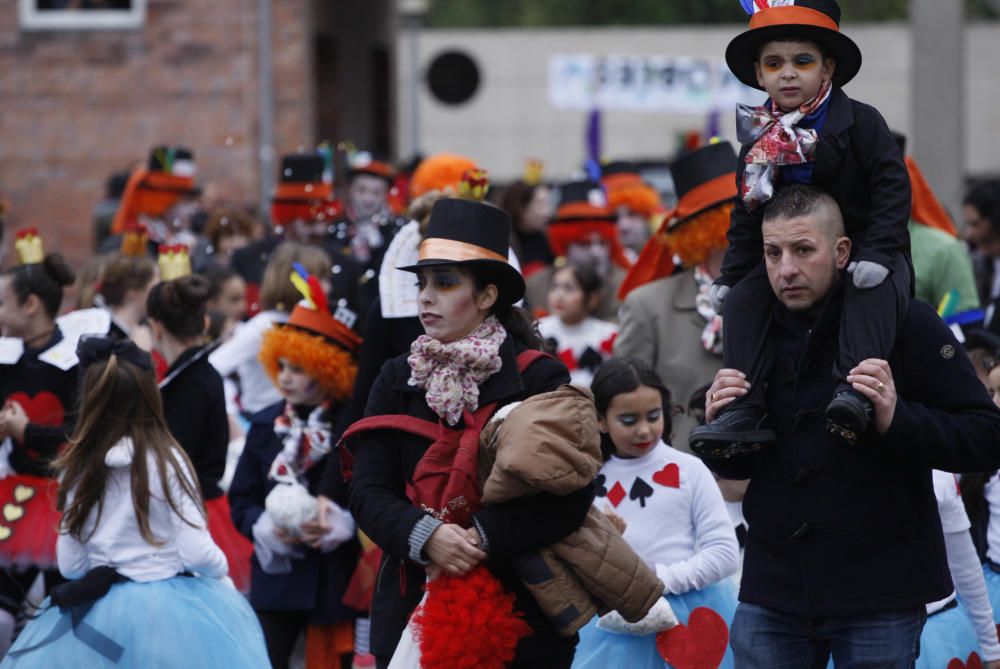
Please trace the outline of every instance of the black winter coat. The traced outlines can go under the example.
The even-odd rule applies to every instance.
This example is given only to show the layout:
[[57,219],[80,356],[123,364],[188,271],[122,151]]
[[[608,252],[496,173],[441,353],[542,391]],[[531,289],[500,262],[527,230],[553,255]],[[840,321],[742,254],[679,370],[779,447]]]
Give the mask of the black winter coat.
[[[819,133],[811,184],[829,193],[838,203],[842,212],[847,234],[853,241],[852,260],[872,261],[892,269],[894,255],[902,253],[911,265],[908,226],[911,208],[910,182],[900,149],[881,114],[872,106],[850,99],[840,88],[834,88],[830,99],[827,117]],[[763,247],[761,227],[764,205],[750,212],[738,197],[732,212],[729,243],[718,282],[728,286],[734,285],[761,261]],[[741,146],[736,175],[737,192],[741,192],[746,156],[753,145]]]
[[[309,612],[309,624],[328,624],[357,617],[360,613],[344,605],[342,601],[360,553],[360,543],[353,538],[328,554],[303,546],[304,557],[292,561],[292,572],[285,574],[268,574],[263,571],[255,554],[252,560],[250,602],[255,610]],[[265,499],[276,483],[268,478],[270,467],[283,446],[273,429],[274,421],[284,409],[284,402],[280,402],[250,417],[251,427],[229,491],[232,521],[241,533],[253,540],[252,528],[264,510]],[[317,485],[325,463],[319,460],[306,474],[309,492],[317,495]],[[345,508],[348,502],[346,484],[332,494],[333,501]],[[342,407],[334,407],[331,422],[335,424]],[[336,450],[332,450],[325,458],[338,458]],[[331,438],[335,444],[340,435],[334,433]]]
[[[351,489],[351,510],[359,526],[385,551],[378,575],[372,613],[372,653],[381,656],[392,656],[409,615],[421,599],[426,575],[423,567],[408,560],[410,531],[426,513],[413,505],[405,495],[405,483],[410,480],[417,464],[430,444],[428,440],[406,433],[386,430],[362,432],[353,439],[356,452]],[[576,644],[577,638],[561,638],[524,586],[512,567],[511,558],[561,540],[580,526],[592,502],[594,490],[590,487],[563,497],[544,493],[481,509],[473,515],[484,530],[488,547],[488,567],[516,598],[516,606],[534,632],[517,646],[518,661],[562,653]],[[553,390],[570,379],[563,364],[547,357],[539,360],[519,374],[515,356],[526,348],[508,337],[500,348],[504,367],[480,385],[480,406],[495,402],[501,405]],[[405,355],[387,361],[372,390],[365,415],[404,414],[437,422],[439,417],[427,406],[423,390],[407,385],[410,371]]]
[[837,352],[843,281],[833,290],[817,320],[777,307],[773,331],[776,364],[767,380],[766,405],[778,443],[753,455],[729,460],[705,458],[706,465],[725,478],[751,480],[742,506],[749,525],[740,600],[797,615],[821,617],[873,613],[921,605],[947,596],[952,590],[930,469],[958,472],[992,471],[1000,465],[1000,411],[994,406],[958,342],[929,305],[913,300],[889,361],[899,399],[889,431],[880,436],[872,427],[853,448],[825,430],[824,410],[836,384],[830,370]]
[[76,419],[78,386],[80,373],[77,365],[65,371],[38,358],[64,339],[57,326],[49,341],[39,348],[25,348],[20,360],[12,365],[0,365],[0,406],[11,400],[20,402],[30,421],[25,429],[23,444],[15,440],[9,463],[17,473],[45,477],[51,476],[50,464],[73,431]]
[[229,439],[229,429],[222,378],[208,360],[204,347],[192,347],[184,352],[169,368],[164,379],[167,383],[161,388],[165,418],[170,432],[187,454],[193,464],[205,500],[212,500],[224,494],[218,484],[225,471]]

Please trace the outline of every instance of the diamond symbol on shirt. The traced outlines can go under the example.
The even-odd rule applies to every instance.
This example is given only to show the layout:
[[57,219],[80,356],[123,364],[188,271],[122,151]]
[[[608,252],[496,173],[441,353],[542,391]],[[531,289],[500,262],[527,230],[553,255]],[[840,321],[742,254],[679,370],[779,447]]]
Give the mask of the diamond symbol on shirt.
[[609,491],[607,497],[616,509],[626,495],[626,491],[620,482],[616,482]]

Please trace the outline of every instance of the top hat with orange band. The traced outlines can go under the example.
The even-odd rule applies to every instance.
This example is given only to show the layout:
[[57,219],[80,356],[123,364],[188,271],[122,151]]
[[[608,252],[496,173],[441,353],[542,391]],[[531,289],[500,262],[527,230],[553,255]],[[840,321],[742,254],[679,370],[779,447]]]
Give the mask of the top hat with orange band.
[[472,266],[488,275],[488,282],[497,285],[500,303],[513,304],[523,298],[525,291],[524,277],[508,262],[509,243],[511,231],[510,216],[503,210],[490,204],[458,198],[444,198],[435,203],[431,211],[426,235],[420,246],[418,262],[414,265],[398,268],[404,271],[417,272],[420,268],[447,265],[461,265]]
[[155,218],[162,217],[170,208],[183,199],[198,196],[201,190],[194,184],[197,170],[192,151],[186,147],[162,145],[152,148],[147,164],[134,170],[130,175],[112,223],[112,234],[122,234],[128,226],[137,222],[140,216]]
[[836,0],[743,0],[744,8],[753,8],[748,30],[735,37],[729,44],[726,51],[726,62],[735,76],[746,85],[763,90],[757,81],[754,64],[758,57],[759,48],[766,42],[777,40],[796,39],[814,42],[824,51],[826,56],[834,59],[836,64],[832,80],[835,85],[843,86],[856,76],[861,67],[862,57],[859,47],[849,38],[841,32],[839,27],[841,12]]
[[396,174],[395,170],[390,163],[375,156],[371,153],[367,151],[357,151],[348,155],[347,166],[347,171],[349,180],[358,175],[365,175],[377,177],[386,181],[387,183],[392,184]]
[[283,156],[280,179],[272,199],[271,214],[272,221],[277,225],[283,225],[295,221],[334,220],[339,212],[333,193],[332,185],[324,181],[323,176],[327,166],[323,156],[317,153],[303,153]]

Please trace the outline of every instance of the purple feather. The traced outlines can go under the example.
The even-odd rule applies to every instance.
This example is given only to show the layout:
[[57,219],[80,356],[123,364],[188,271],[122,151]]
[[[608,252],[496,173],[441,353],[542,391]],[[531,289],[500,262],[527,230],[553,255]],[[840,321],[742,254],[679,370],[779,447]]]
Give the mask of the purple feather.
[[598,109],[594,109],[589,112],[586,135],[586,141],[587,159],[595,161],[599,163],[601,158],[601,111]]

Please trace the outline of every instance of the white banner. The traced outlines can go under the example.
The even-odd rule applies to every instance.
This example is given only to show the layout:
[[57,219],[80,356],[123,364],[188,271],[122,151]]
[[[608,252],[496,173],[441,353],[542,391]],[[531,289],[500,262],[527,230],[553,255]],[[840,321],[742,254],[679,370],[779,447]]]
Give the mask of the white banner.
[[730,72],[724,61],[687,57],[574,54],[558,54],[551,57],[549,63],[549,101],[560,110],[625,110],[655,112],[702,113],[717,109],[731,109],[736,103],[761,104],[766,96],[763,92],[743,85]]

